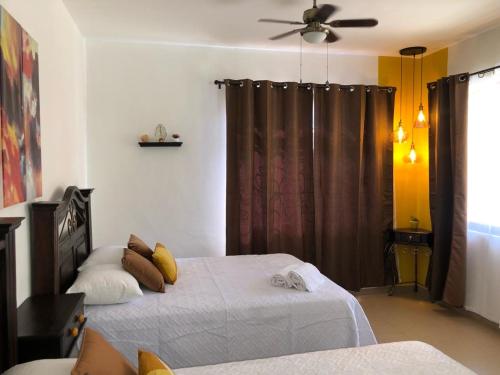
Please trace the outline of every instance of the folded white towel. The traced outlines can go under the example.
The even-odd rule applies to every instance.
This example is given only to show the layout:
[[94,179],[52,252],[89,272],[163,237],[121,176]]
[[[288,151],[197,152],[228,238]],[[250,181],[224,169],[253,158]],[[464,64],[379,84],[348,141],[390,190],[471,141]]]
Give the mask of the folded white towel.
[[303,264],[294,269],[290,271],[288,277],[292,282],[294,287],[299,290],[312,292],[316,290],[325,280],[325,278],[319,271],[315,266],[309,263],[303,263]]
[[271,283],[273,286],[280,287],[289,288],[293,287],[293,284],[289,277],[289,272],[296,268],[301,265],[299,264],[293,264],[284,268],[277,273],[272,276],[271,279]]

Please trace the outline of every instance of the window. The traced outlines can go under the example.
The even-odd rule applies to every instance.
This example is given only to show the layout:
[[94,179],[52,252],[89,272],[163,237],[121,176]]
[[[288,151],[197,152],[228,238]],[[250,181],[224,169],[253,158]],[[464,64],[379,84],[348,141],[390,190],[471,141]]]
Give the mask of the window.
[[500,236],[500,68],[481,77],[471,77],[469,88],[468,123],[468,219],[469,230]]

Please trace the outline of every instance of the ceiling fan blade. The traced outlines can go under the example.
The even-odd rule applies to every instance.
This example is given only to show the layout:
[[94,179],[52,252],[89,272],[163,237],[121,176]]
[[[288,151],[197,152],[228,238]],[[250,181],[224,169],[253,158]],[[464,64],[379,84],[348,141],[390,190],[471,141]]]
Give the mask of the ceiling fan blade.
[[332,30],[328,28],[328,32],[325,41],[327,43],[333,43],[341,39],[340,38],[333,30]]
[[377,25],[378,25],[378,20],[369,18],[371,19],[355,19],[339,20],[335,20],[329,23],[330,26],[339,28],[346,27],[373,27]]
[[303,22],[293,21],[282,20],[272,19],[259,19],[258,22],[275,23],[284,24],[297,25],[301,25],[305,24]]
[[336,12],[338,8],[336,6],[328,4],[324,4],[319,7],[316,12],[314,16],[314,21],[322,23],[324,23]]
[[281,34],[275,36],[270,38],[270,40],[276,40],[284,38],[289,36],[300,32],[303,30],[305,30],[305,28],[300,28],[302,29],[298,29],[292,30],[288,32]]

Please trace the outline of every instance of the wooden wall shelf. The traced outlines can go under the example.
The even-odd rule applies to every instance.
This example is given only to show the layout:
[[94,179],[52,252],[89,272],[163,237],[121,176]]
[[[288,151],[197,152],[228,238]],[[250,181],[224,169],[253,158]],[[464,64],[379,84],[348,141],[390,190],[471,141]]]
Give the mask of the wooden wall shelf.
[[139,147],[179,147],[184,143],[182,142],[139,142],[137,143],[141,146]]

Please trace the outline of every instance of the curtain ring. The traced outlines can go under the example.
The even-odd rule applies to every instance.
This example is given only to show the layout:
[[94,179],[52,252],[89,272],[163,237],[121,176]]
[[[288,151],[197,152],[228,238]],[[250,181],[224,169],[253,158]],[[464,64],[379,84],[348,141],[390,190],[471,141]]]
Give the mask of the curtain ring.
[[330,91],[330,85],[329,81],[326,81],[325,85],[325,89],[326,91]]
[[239,86],[241,87],[245,86],[244,85],[243,81],[240,81]]
[[367,87],[366,90],[367,93],[370,93],[371,92],[371,88],[369,87]]
[[270,86],[271,88],[272,90],[274,88],[274,84],[272,82]]
[[355,87],[354,86],[350,86],[349,89],[350,92],[354,92],[355,91]]
[[288,88],[288,84],[286,82],[283,87],[283,89],[287,90],[286,89]]
[[256,88],[260,88],[261,85],[260,82],[256,82]]
[[393,88],[391,87],[387,89],[388,94],[389,93],[392,93],[393,92]]
[[307,90],[311,90],[312,89],[312,85],[311,84],[307,84]]

